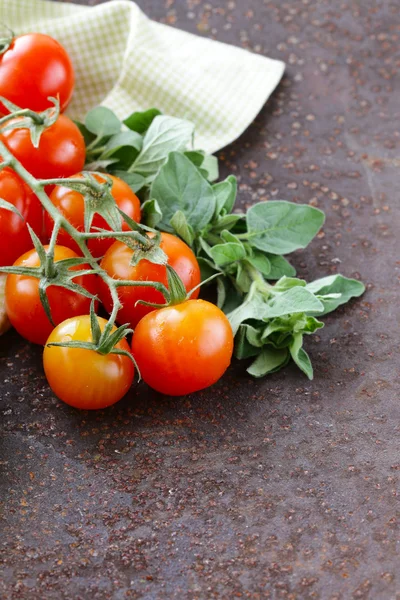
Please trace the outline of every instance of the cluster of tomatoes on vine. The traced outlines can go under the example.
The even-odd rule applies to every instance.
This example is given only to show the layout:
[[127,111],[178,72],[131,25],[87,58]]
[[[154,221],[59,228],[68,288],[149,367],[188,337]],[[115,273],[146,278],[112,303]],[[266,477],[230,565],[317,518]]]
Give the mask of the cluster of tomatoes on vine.
[[[74,70],[67,52],[57,41],[46,35],[34,33],[4,40],[0,62],[0,153],[2,160],[0,177],[0,265],[7,274],[5,289],[6,310],[11,323],[22,336],[31,342],[44,345],[44,368],[50,386],[61,399],[73,406],[86,409],[103,408],[117,402],[131,387],[137,365],[145,382],[163,394],[182,395],[202,389],[216,382],[230,364],[233,348],[233,334],[228,319],[216,305],[198,299],[201,278],[199,265],[193,252],[180,238],[168,233],[145,233],[150,244],[157,236],[160,249],[165,253],[167,264],[158,264],[144,258],[136,262],[134,245],[113,237],[109,221],[95,212],[88,233],[85,220],[87,203],[97,198],[84,193],[87,182],[95,189],[107,188],[121,213],[120,232],[130,232],[132,223],[141,223],[140,201],[127,183],[114,176],[84,173],[86,144],[77,125],[63,113],[72,96],[74,85]],[[100,309],[112,315],[109,320],[96,315]],[[35,144],[35,129],[43,129]],[[128,343],[125,335],[132,331],[132,342]],[[78,234],[85,231],[89,234],[85,240]]]

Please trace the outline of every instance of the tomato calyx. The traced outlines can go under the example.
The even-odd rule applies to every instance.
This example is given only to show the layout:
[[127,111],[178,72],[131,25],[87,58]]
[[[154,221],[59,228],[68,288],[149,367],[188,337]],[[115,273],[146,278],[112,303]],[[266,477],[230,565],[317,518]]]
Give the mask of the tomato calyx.
[[0,95],[0,101],[11,113],[0,119],[0,132],[3,133],[17,129],[29,129],[31,140],[34,148],[38,148],[41,136],[45,130],[52,126],[57,120],[60,114],[60,106],[59,99],[49,97],[48,100],[54,105],[41,112],[36,112],[30,109],[24,109],[11,102]]
[[113,326],[109,320],[102,332],[99,324],[98,317],[95,312],[93,299],[91,304],[90,313],[90,319],[92,342],[72,341],[50,342],[45,345],[49,347],[54,346],[72,348],[77,348],[90,350],[102,355],[113,354],[125,356],[129,358],[133,363],[138,372],[140,382],[140,373],[135,360],[131,353],[125,350],[116,347],[128,334],[133,333],[128,324],[123,325],[112,331]]
[[[11,203],[1,198],[0,199],[0,209],[8,210],[8,211],[12,212],[18,216],[24,221],[25,220],[23,216],[16,206],[15,206]],[[3,162],[0,166],[0,172],[2,169],[4,164],[5,167],[7,165]]]
[[117,240],[122,242],[134,251],[131,258],[130,264],[135,267],[143,258],[155,264],[166,265],[168,258],[166,254],[160,246],[161,238],[161,232],[153,229],[145,225],[136,223],[135,221],[120,209],[118,209],[120,214],[131,230],[129,238],[121,239],[125,236],[117,235],[113,235]]
[[190,299],[193,293],[201,286],[220,276],[218,272],[200,283],[187,292],[183,283],[177,272],[168,264],[166,266],[167,273],[168,289],[162,292],[167,301],[162,304],[153,303],[142,300],[138,300],[135,305],[143,305],[158,309],[164,308],[182,303]]
[[8,26],[4,24],[2,24],[2,26],[5,31],[0,33],[0,56],[6,52],[10,47],[15,37],[15,33]]
[[97,300],[97,298],[82,286],[73,281],[75,278],[95,273],[95,269],[87,268],[72,270],[73,267],[87,264],[87,260],[83,257],[77,257],[64,259],[56,262],[54,260],[54,243],[46,247],[41,242],[29,225],[28,223],[27,226],[40,261],[40,266],[36,267],[14,266],[0,267],[0,273],[12,274],[39,279],[39,297],[47,317],[52,325],[55,326],[52,316],[49,301],[47,295],[47,288],[50,286],[58,286],[86,297],[92,300]]
[[[160,247],[161,233],[155,231],[149,227],[139,224],[118,207],[112,194],[113,181],[109,176],[98,172],[83,171],[78,176],[66,179],[61,178],[41,180],[41,186],[59,185],[75,191],[82,195],[85,204],[84,213],[84,231],[76,231],[72,237],[78,237],[85,241],[101,238],[111,238],[122,242],[134,251],[131,264],[135,265],[143,258],[158,264],[166,264],[167,256]],[[92,226],[95,215],[101,216],[112,230],[108,230],[100,227]],[[122,219],[128,226],[130,230],[122,231]],[[101,182],[96,178],[101,177]],[[148,236],[150,232],[153,237]]]

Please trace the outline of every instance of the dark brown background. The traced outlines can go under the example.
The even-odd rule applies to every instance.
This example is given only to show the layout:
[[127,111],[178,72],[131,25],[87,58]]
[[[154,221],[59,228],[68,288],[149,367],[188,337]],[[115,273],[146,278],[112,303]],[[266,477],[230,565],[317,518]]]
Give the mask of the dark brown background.
[[173,400],[157,396],[141,385],[113,409],[92,414],[75,411],[57,401],[49,391],[42,372],[40,351],[11,333],[1,339],[1,389],[3,433],[1,439],[4,565],[1,598],[59,599],[144,599],[272,598],[299,599],[400,599],[399,553],[400,444],[399,365],[399,242],[399,109],[400,21],[398,0],[235,0],[139,0],[138,4],[154,19],[284,60],[288,65],[286,76],[266,108],[239,141],[221,153],[225,173],[232,171],[239,177],[241,204],[274,197],[313,204],[327,211],[326,227],[309,249],[292,257],[301,277],[314,278],[338,271],[367,281],[366,297],[327,317],[325,329],[307,343],[317,374],[312,383],[293,367],[261,381],[250,380],[242,366],[234,365],[220,383],[204,393]]

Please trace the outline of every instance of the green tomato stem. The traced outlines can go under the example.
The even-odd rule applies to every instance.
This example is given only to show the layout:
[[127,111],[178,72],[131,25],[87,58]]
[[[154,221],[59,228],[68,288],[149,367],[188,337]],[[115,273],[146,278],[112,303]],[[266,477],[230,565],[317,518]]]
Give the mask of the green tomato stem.
[[46,276],[52,276],[50,265],[54,268],[54,249],[56,244],[58,231],[62,228],[74,239],[92,271],[102,278],[109,288],[113,304],[112,312],[103,332],[102,339],[102,344],[113,330],[121,304],[118,293],[118,288],[122,286],[130,286],[153,287],[160,291],[168,302],[170,294],[166,286],[158,282],[145,281],[117,280],[112,277],[100,266],[87,247],[85,239],[95,237],[114,237],[121,236],[134,237],[148,246],[150,241],[138,232],[111,232],[87,233],[78,231],[58,210],[51,201],[44,189],[46,185],[54,185],[61,184],[67,187],[68,183],[77,184],[85,186],[95,193],[103,193],[104,188],[102,184],[93,179],[52,179],[38,180],[29,173],[7,148],[4,143],[0,141],[0,155],[3,160],[0,167],[9,166],[22,178],[39,199],[43,207],[54,221],[54,225],[50,243],[48,269]]
[[0,119],[0,126],[2,126],[9,121],[19,117],[27,117],[31,118],[34,123],[39,125],[43,125],[45,120],[41,115],[29,109],[22,109],[6,115]]

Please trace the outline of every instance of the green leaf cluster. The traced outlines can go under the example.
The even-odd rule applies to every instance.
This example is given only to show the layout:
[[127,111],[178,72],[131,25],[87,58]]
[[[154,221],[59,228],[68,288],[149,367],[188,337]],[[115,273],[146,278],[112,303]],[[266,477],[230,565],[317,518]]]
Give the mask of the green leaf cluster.
[[287,255],[308,245],[324,224],[324,212],[311,206],[279,200],[256,203],[245,213],[235,210],[238,180],[232,175],[218,182],[218,161],[215,157],[193,148],[194,128],[190,122],[161,114],[157,109],[134,113],[122,122],[108,108],[98,107],[88,114],[84,124],[78,124],[86,140],[88,168],[114,173],[126,181],[142,200],[142,219],[147,226],[178,235],[194,250],[201,267],[203,280],[216,275],[217,303],[229,318],[235,335],[235,353],[238,358],[253,359],[247,371],[256,378],[278,370],[292,360],[311,380],[313,371],[310,359],[303,347],[304,337],[313,333],[324,325],[317,319],[363,293],[365,288],[361,282],[337,274],[309,283],[295,277],[296,271],[287,259]]

